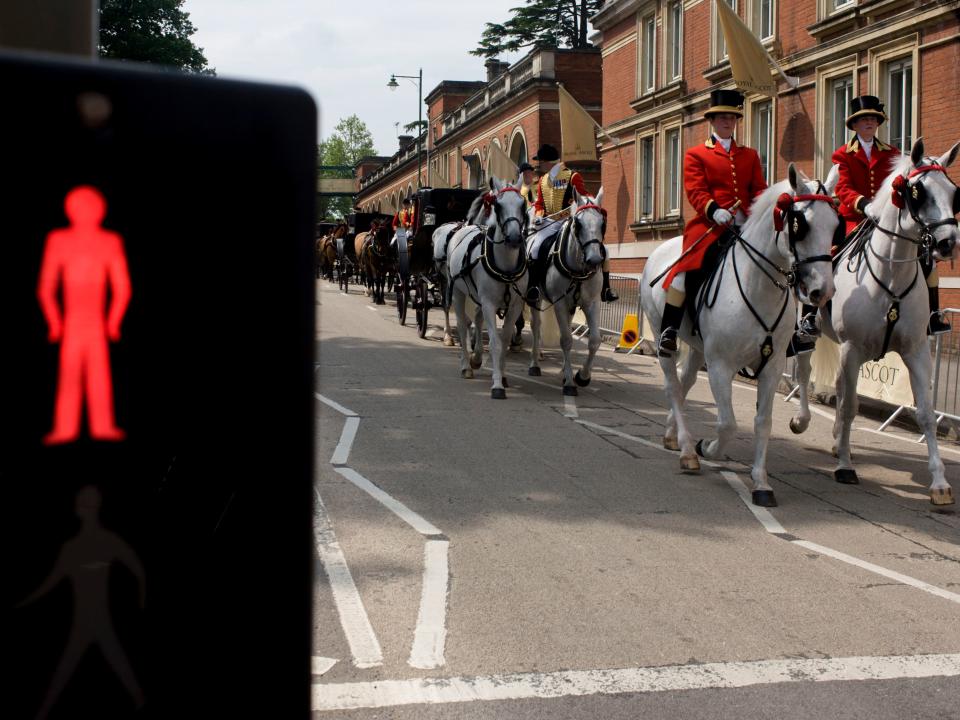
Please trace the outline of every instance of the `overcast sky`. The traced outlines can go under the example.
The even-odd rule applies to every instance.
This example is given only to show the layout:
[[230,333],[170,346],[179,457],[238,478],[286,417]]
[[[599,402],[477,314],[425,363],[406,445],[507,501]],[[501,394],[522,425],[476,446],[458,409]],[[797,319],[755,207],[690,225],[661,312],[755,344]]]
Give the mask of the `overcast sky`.
[[[418,100],[416,81],[397,80],[402,85],[392,92],[386,86],[391,73],[416,76],[422,66],[424,97],[443,80],[485,80],[484,58],[468,55],[478,43],[486,22],[502,22],[510,17],[509,8],[522,5],[524,0],[485,0],[481,3],[459,0],[241,0],[186,0],[183,6],[197,30],[192,38],[219,76],[279,82],[301,86],[313,96],[320,108],[320,137],[328,137],[339,120],[355,113],[371,131],[377,153],[390,156],[397,149],[395,122],[402,125],[417,120]],[[500,58],[513,63],[524,54],[518,53]]]

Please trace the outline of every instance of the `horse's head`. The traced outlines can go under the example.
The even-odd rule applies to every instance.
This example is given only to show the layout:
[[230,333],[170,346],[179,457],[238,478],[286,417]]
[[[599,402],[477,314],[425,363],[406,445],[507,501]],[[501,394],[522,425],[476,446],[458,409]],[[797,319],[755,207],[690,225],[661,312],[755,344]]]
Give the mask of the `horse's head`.
[[890,202],[899,209],[900,228],[908,232],[912,230],[918,234],[921,246],[930,248],[937,259],[950,258],[958,241],[958,224],[955,217],[960,211],[960,190],[946,174],[946,170],[955,160],[960,150],[960,141],[940,158],[925,157],[923,140],[919,137],[914,144],[909,157],[909,163],[903,163],[896,169],[890,182]]
[[582,250],[584,261],[589,267],[596,268],[605,260],[606,252],[603,242],[606,225],[606,212],[601,206],[603,195],[602,187],[595,198],[579,194],[574,187],[573,192],[573,202],[570,206],[570,220],[573,224],[573,236],[579,244]]
[[490,191],[484,197],[484,205],[493,210],[492,221],[496,226],[499,240],[512,247],[518,247],[522,245],[526,235],[528,220],[526,202],[515,185],[501,182],[497,177],[490,177]]
[[820,182],[807,180],[791,162],[788,169],[788,182],[792,193],[783,193],[779,196],[773,209],[775,229],[786,233],[793,262],[791,270],[794,276],[796,294],[803,304],[824,305],[835,293],[830,250],[832,245],[842,236],[844,225],[834,208],[832,199]]

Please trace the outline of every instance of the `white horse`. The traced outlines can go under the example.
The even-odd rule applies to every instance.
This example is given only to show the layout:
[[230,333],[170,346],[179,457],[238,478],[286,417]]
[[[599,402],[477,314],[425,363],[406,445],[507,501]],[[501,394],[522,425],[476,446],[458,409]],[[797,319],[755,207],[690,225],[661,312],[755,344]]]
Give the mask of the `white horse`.
[[[873,226],[863,243],[852,242],[842,253],[835,272],[836,294],[830,307],[820,307],[824,334],[841,344],[839,372],[836,379],[837,405],[833,432],[838,465],[834,472],[835,481],[851,485],[860,482],[850,456],[850,428],[858,409],[857,384],[861,365],[868,360],[881,358],[888,350],[898,352],[907,367],[916,405],[916,417],[927,443],[931,502],[937,506],[955,503],[939,452],[931,391],[932,361],[926,331],[930,312],[927,293],[917,256],[922,252],[932,253],[935,259],[950,258],[959,238],[955,215],[960,209],[960,191],[944,173],[957,157],[960,142],[939,158],[924,157],[923,140],[918,138],[909,155],[902,156],[865,211]],[[807,396],[811,360],[809,354],[798,356],[800,409],[790,425],[796,433],[805,430],[810,419]]]
[[[767,480],[766,454],[772,419],[772,404],[785,362],[785,353],[794,329],[795,293],[803,303],[816,305],[827,302],[834,292],[829,251],[839,220],[829,196],[823,193],[818,182],[806,183],[791,162],[788,179],[769,188],[755,200],[742,231],[722,258],[716,272],[688,302],[699,308],[699,337],[693,334],[691,317],[685,316],[679,334],[691,348],[679,379],[674,357],[660,357],[670,408],[663,446],[681,450],[681,469],[686,472],[699,472],[698,454],[713,460],[722,458],[724,447],[734,436],[737,428],[732,403],[732,380],[741,368],[752,368],[758,377],[757,413],[754,421],[755,449],[752,472],[754,504],[769,507],[778,504]],[[693,443],[682,409],[686,397],[706,357],[710,384],[718,411],[718,436],[714,441]],[[644,268],[641,289],[642,308],[655,328],[660,324],[666,294],[659,281],[650,283],[681,255],[682,237],[667,241],[651,254]],[[788,223],[784,233],[774,230],[775,217]]]
[[[482,365],[482,322],[488,327],[493,381],[491,395],[494,399],[506,398],[504,372],[506,352],[515,322],[521,311],[528,278],[523,243],[527,229],[526,204],[516,185],[491,177],[490,192],[477,198],[468,214],[468,220],[478,216],[478,207],[485,208],[483,225],[468,225],[456,232],[448,241],[447,268],[452,304],[456,312],[461,349],[461,377],[473,378],[473,370]],[[479,307],[472,322],[468,322],[465,306],[468,297]],[[497,312],[503,312],[503,327],[497,331]],[[471,325],[475,327],[471,342],[465,340],[471,336],[468,331]]]
[[[549,246],[541,248],[541,252],[546,254],[545,262],[549,263],[543,284],[541,301],[548,305],[544,310],[536,309],[531,313],[533,343],[528,375],[541,376],[539,365],[542,315],[552,304],[560,332],[560,343],[563,355],[563,395],[578,395],[577,386],[586,387],[590,382],[592,364],[601,342],[599,316],[602,279],[599,269],[606,255],[602,240],[606,223],[606,215],[601,206],[603,192],[602,187],[596,197],[582,196],[574,189],[569,216]],[[584,311],[589,329],[587,359],[574,376],[571,361],[571,352],[573,341],[571,325],[573,315],[578,306]]]

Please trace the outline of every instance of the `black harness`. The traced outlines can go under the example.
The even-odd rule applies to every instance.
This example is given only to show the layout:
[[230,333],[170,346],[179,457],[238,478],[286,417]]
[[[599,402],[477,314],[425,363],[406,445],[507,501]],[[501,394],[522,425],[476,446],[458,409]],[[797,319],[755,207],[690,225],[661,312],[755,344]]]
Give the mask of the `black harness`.
[[573,293],[574,307],[579,301],[581,287],[583,283],[596,275],[599,266],[589,266],[576,270],[568,266],[564,259],[569,251],[570,243],[574,241],[574,237],[581,250],[581,254],[585,253],[586,248],[593,244],[599,244],[601,255],[606,260],[606,249],[601,239],[594,239],[584,243],[579,243],[581,224],[576,215],[587,209],[593,209],[599,211],[603,216],[601,235],[605,234],[606,222],[606,211],[593,203],[589,203],[578,208],[573,218],[565,221],[557,237],[551,239],[550,245],[547,249],[547,262],[552,265],[561,275],[569,281],[567,289],[556,299],[550,299],[544,287],[544,296],[548,302],[547,309],[559,302],[569,294]]

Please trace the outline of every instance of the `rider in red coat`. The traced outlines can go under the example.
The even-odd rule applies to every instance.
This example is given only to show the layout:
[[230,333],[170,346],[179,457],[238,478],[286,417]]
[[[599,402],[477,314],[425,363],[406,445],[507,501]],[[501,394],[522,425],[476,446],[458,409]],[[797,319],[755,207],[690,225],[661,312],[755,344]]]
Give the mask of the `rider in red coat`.
[[727,226],[742,224],[746,219],[752,201],[767,188],[757,152],[749,147],[738,145],[733,137],[739,118],[743,117],[743,95],[737,90],[716,90],[711,93],[711,106],[703,116],[714,126],[711,136],[705,143],[687,150],[684,161],[684,183],[686,195],[696,214],[685,226],[683,238],[683,252],[690,251],[668,273],[663,285],[667,292],[658,348],[661,353],[668,354],[677,351],[677,333],[682,322],[685,297],[685,272],[701,268],[707,251],[725,235]]
[[[881,141],[875,136],[879,127],[886,119],[883,105],[876,96],[864,95],[851,100],[851,112],[846,121],[847,127],[856,133],[847,144],[842,145],[833,153],[832,162],[838,166],[839,178],[835,192],[841,203],[839,211],[846,224],[846,233],[852,233],[865,218],[864,209],[869,204],[901,154],[900,150]],[[928,334],[942,334],[950,331],[951,326],[945,322],[939,310],[939,280],[935,264],[929,258],[921,262],[928,286],[928,294],[931,313],[928,328]],[[815,309],[805,306],[800,328],[802,333],[816,338],[820,333],[815,321]]]

